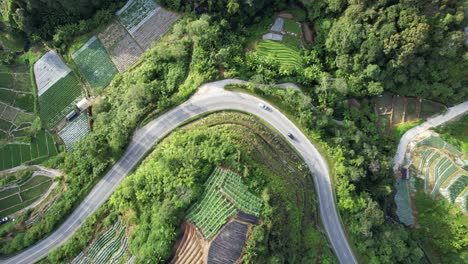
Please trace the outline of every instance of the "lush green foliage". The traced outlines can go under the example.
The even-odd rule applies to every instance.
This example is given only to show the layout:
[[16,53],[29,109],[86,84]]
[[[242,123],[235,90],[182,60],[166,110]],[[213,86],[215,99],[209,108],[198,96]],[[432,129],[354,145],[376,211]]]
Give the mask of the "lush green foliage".
[[458,120],[447,124],[439,128],[435,129],[445,141],[459,148],[463,153],[468,153],[468,115],[465,115]]
[[466,235],[468,231],[468,216],[462,213],[456,205],[450,204],[447,200],[443,199],[434,200],[430,195],[424,192],[421,180],[417,180],[416,184],[417,190],[415,201],[418,212],[418,221],[421,227],[413,229],[410,232],[429,249],[427,251],[432,262],[449,263],[465,263],[468,259],[467,249],[468,245],[468,239]]
[[[107,22],[102,16],[88,20],[87,19],[92,18],[94,14],[100,10],[111,10],[110,14],[117,8],[115,1],[107,0],[71,0],[56,0],[58,1],[48,0],[44,1],[40,0],[7,0],[2,4],[1,11],[2,20],[12,30],[26,33],[29,35],[38,35],[45,39],[49,39],[57,32],[58,34],[71,31],[65,34],[72,35],[78,33],[82,34],[93,29],[98,25]],[[76,25],[80,32],[77,32],[71,25]],[[124,1],[117,1],[122,6]]]
[[345,80],[348,85],[350,93],[354,95],[372,95],[379,94],[383,88],[405,95],[414,95],[450,103],[466,100],[468,95],[467,76],[467,61],[463,46],[464,39],[462,25],[464,18],[463,1],[440,1],[436,4],[430,2],[413,0],[403,1],[392,1],[386,0],[370,2],[331,0],[318,2],[307,0],[302,0],[316,29],[316,40],[312,54],[317,56],[323,69]]

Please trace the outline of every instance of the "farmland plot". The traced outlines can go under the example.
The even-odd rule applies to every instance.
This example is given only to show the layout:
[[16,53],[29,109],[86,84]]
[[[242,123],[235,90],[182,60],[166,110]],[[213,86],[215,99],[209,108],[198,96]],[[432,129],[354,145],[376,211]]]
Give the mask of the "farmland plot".
[[236,263],[241,255],[246,241],[246,237],[248,229],[248,225],[236,221],[232,221],[224,226],[220,233],[213,241],[210,246],[208,254],[208,264],[215,264]]
[[118,16],[120,21],[125,28],[131,33],[132,33],[140,27],[142,23],[158,10],[160,7],[152,0],[129,0],[123,8],[119,10],[116,14]]
[[207,188],[200,201],[190,209],[187,219],[195,224],[202,232],[206,239],[211,239],[226,222],[228,218],[232,217],[239,211],[244,211],[257,216],[260,214],[262,203],[261,199],[249,192],[247,188],[243,183],[241,178],[238,174],[226,169],[217,168],[209,178],[206,184]]
[[80,83],[73,73],[70,73],[63,78],[59,80],[52,86],[39,96],[39,113],[43,123],[48,128],[52,127],[55,125],[61,120],[73,109],[75,104],[81,99],[82,92]]
[[34,73],[39,97],[43,94],[57,82],[68,75],[72,71],[62,60],[58,54],[54,51],[49,51],[34,64]]
[[173,258],[170,262],[170,264],[197,263],[204,263],[205,256],[204,252],[205,242],[197,230],[195,226],[185,221],[183,225],[184,233],[183,238],[180,240],[182,241],[178,246],[175,253]]
[[50,187],[52,183],[49,177],[43,176],[36,176],[27,181],[18,187],[6,189],[0,192],[0,212],[0,217],[7,216],[20,210],[28,206],[41,197],[45,194]]
[[298,51],[282,43],[277,42],[269,40],[261,40],[257,47],[257,54],[262,57],[270,57],[278,61],[283,66],[292,67],[296,68],[302,66],[302,60]]
[[66,146],[67,150],[71,150],[76,142],[78,141],[87,135],[90,131],[88,124],[87,115],[83,113],[82,113],[69,124],[58,133],[64,142]]
[[81,72],[92,88],[101,88],[106,86],[112,81],[113,77],[117,74],[117,70],[115,66],[106,51],[106,50],[99,40],[94,35],[87,43],[72,55],[72,57]]
[[102,32],[97,35],[99,39],[110,54],[112,60],[120,73],[125,72],[125,70],[135,63],[136,63],[139,57],[143,52],[143,51],[138,45],[132,37],[119,22],[114,21]]
[[459,175],[459,177],[454,180],[448,188],[450,200],[451,202],[455,202],[455,201],[460,194],[462,194],[465,189],[467,189],[468,185],[468,175]]
[[150,48],[153,42],[158,41],[169,29],[175,21],[179,18],[178,14],[168,11],[162,8],[155,12],[149,17],[144,21],[144,23],[135,30],[130,32],[144,51]]
[[111,228],[107,230],[103,233],[70,263],[92,263],[96,264],[113,263],[119,263],[119,261],[127,249],[128,244],[127,239],[125,236],[126,227],[121,227],[120,221],[117,221]]
[[39,162],[45,158],[57,155],[58,152],[52,137],[50,134],[45,131],[41,131],[41,132],[35,135],[32,139],[30,143],[20,142],[11,143],[4,146],[0,148],[0,170],[2,170],[18,166],[25,163],[31,163],[35,164]]

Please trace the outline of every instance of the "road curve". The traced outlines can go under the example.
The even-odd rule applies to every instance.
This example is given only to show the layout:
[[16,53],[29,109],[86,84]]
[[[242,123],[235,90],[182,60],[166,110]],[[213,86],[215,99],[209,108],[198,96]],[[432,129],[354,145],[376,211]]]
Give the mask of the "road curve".
[[465,114],[468,110],[468,101],[465,102],[449,108],[445,113],[428,119],[427,121],[417,126],[412,128],[405,133],[401,138],[398,147],[397,151],[394,157],[394,171],[397,171],[398,169],[403,163],[408,144],[418,135],[431,128],[439,126],[461,115]]
[[323,224],[336,254],[341,263],[357,263],[342,228],[336,208],[330,180],[329,170],[325,160],[311,143],[293,123],[279,111],[273,107],[266,111],[258,106],[259,102],[267,103],[253,96],[242,93],[226,91],[222,88],[227,84],[244,82],[239,80],[229,79],[205,84],[200,87],[196,94],[184,103],[150,122],[136,131],[128,147],[120,159],[96,185],[89,194],[76,209],[57,230],[43,240],[15,256],[0,261],[2,263],[14,264],[21,263],[33,263],[46,256],[51,251],[64,243],[83,224],[87,217],[94,213],[110,196],[123,179],[144,156],[149,149],[165,135],[169,133],[183,122],[191,118],[206,112],[227,109],[235,109],[251,113],[269,123],[282,134],[292,133],[296,138],[290,142],[302,156],[314,175],[314,180],[320,204],[320,213]]

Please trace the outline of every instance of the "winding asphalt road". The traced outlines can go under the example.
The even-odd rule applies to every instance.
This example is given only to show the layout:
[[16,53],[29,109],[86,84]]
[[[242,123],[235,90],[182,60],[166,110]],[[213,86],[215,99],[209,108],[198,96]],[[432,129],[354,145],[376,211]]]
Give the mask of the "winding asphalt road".
[[447,122],[468,112],[468,101],[465,102],[449,108],[446,112],[440,115],[430,118],[425,122],[407,131],[400,139],[398,147],[397,152],[394,157],[394,171],[397,171],[399,167],[403,164],[405,156],[406,151],[409,143],[417,136],[431,128],[439,126]]
[[64,243],[83,224],[87,217],[94,213],[110,196],[122,180],[138,163],[155,143],[186,120],[206,112],[227,109],[234,109],[251,113],[269,123],[282,134],[292,133],[296,139],[289,141],[302,156],[314,175],[314,179],[320,204],[320,213],[323,224],[336,254],[341,263],[357,263],[342,228],[336,208],[330,180],[330,175],[328,167],[324,159],[313,145],[291,121],[279,111],[271,106],[268,111],[257,106],[260,102],[268,104],[253,96],[236,92],[225,91],[223,87],[227,84],[234,83],[243,83],[243,81],[229,79],[216,82],[208,83],[200,87],[196,94],[183,104],[157,118],[135,132],[132,140],[124,154],[120,159],[94,188],[77,208],[56,231],[43,240],[15,256],[0,261],[2,263],[16,264],[21,263],[33,263],[46,256],[51,251]]

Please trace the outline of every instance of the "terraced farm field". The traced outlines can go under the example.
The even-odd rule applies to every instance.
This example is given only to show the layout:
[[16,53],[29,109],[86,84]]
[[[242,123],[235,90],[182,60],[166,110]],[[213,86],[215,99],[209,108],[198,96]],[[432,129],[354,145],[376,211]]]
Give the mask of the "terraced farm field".
[[131,66],[138,61],[139,58],[143,51],[132,37],[122,25],[118,22],[114,21],[102,32],[98,34],[98,38],[110,54],[112,60],[120,73],[124,72]]
[[210,240],[226,222],[228,218],[232,217],[239,211],[243,210],[254,215],[259,216],[262,204],[261,199],[250,193],[242,181],[241,176],[227,169],[216,168],[206,183],[206,190],[199,202],[190,209],[187,219],[195,224],[202,232],[206,239]]
[[450,200],[451,202],[455,202],[456,198],[461,194],[468,188],[468,175],[459,175],[459,177],[455,179],[452,183],[448,188]]
[[7,66],[3,65],[0,68],[0,140],[11,140],[17,135],[24,133],[23,129],[29,126],[34,119],[34,98],[32,92],[31,77],[27,65],[19,63],[15,63]]
[[468,176],[466,176],[466,171],[456,161],[463,153],[437,136],[432,135],[429,137],[424,139],[416,144],[416,147],[413,151],[413,163],[417,171],[417,175],[424,180],[424,190],[428,193],[435,197],[440,194],[450,202],[455,203],[464,193],[464,192],[468,187]]
[[0,68],[0,89],[7,89],[12,91],[17,92],[31,93],[32,90],[30,73],[27,65],[18,63],[16,63],[7,66],[3,64]]
[[302,60],[298,51],[282,43],[269,40],[260,40],[257,46],[256,52],[259,56],[264,57],[269,57],[273,58],[278,61],[283,66],[292,67],[297,68],[302,66]]
[[113,78],[118,72],[116,68],[103,45],[97,37],[93,36],[87,43],[72,55],[72,57],[81,72],[92,88],[102,88],[106,86],[111,82]]
[[73,264],[84,263],[104,264],[105,263],[120,263],[119,261],[127,249],[128,242],[126,235],[125,237],[126,228],[121,225],[120,220],[111,227],[104,232],[75,258],[71,263]]
[[24,183],[18,187],[11,188],[0,191],[0,217],[7,216],[24,208],[31,204],[42,196],[48,190],[52,183],[50,178],[45,176],[35,176],[28,181]]
[[58,152],[53,139],[51,135],[45,131],[42,131],[34,137],[30,143],[14,143],[8,144],[0,148],[0,170],[2,170],[18,166],[25,163],[31,163],[36,164],[40,162],[49,157],[57,155]]
[[49,128],[55,125],[66,116],[69,112],[73,110],[75,104],[81,99],[82,93],[81,86],[78,80],[73,73],[70,73],[63,78],[59,80],[52,86],[39,96],[39,114],[45,127]]
[[76,142],[86,136],[90,131],[88,124],[87,114],[83,113],[76,118],[71,122],[63,129],[58,133],[64,142],[66,146],[67,150],[71,150]]
[[204,251],[205,243],[204,239],[197,231],[195,226],[190,223],[184,222],[183,226],[184,230],[183,232],[184,234],[182,239],[175,253],[173,258],[170,262],[170,264],[174,264],[195,263],[200,264],[204,263],[205,257]]

